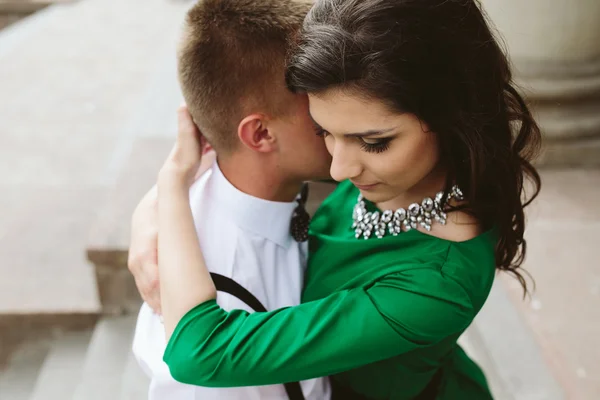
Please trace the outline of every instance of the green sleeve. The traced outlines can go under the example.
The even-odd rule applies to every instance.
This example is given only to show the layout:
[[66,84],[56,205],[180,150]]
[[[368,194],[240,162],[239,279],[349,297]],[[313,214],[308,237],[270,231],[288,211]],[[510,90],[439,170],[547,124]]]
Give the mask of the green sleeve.
[[200,304],[190,311],[180,320],[165,350],[164,359],[175,379],[184,383],[209,387],[227,387],[265,385],[297,381],[335,374],[436,343],[449,335],[462,331],[472,320],[473,312],[467,295],[460,285],[443,277],[438,270],[414,270],[388,276],[368,288],[360,288],[337,292],[323,299],[265,313],[249,313],[239,310],[227,312],[220,308],[214,300]]

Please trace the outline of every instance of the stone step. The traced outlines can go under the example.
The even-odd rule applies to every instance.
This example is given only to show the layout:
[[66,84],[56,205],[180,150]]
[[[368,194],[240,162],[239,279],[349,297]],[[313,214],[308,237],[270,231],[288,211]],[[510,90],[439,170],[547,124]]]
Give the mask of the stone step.
[[77,0],[0,0],[0,30],[19,21],[30,17],[37,12],[49,6],[68,3]]
[[24,18],[23,14],[7,13],[0,13],[0,30],[1,30],[10,25],[13,24],[23,18]]
[[497,368],[485,347],[476,324],[473,324],[459,339],[458,343],[464,350],[483,370],[486,376],[489,385],[495,400],[516,400],[518,399],[508,392],[498,375]]
[[29,400],[53,400],[68,399],[73,396],[77,383],[81,379],[83,367],[91,337],[91,331],[85,331],[74,333],[66,333],[53,342],[49,353],[44,362],[32,393]]
[[51,340],[38,340],[33,342],[23,343],[12,355],[5,370],[0,370],[0,399],[5,400],[29,400],[31,394],[47,354],[51,346]]
[[125,313],[138,314],[141,302],[134,280],[127,267],[131,215],[141,198],[155,183],[158,172],[174,141],[168,137],[136,137],[116,183],[110,192],[105,203],[99,210],[88,235],[87,250],[88,260],[94,265],[101,304],[104,314],[118,315]]
[[32,13],[50,5],[70,2],[74,0],[0,0],[0,14],[6,13],[25,14]]
[[[118,399],[122,396],[123,392],[135,394],[138,388],[123,388],[123,380],[130,374],[131,356],[131,345],[137,316],[108,317],[101,319],[95,329],[91,338],[82,371],[82,377],[75,391],[72,400],[95,400]],[[127,384],[135,385],[132,381]]]

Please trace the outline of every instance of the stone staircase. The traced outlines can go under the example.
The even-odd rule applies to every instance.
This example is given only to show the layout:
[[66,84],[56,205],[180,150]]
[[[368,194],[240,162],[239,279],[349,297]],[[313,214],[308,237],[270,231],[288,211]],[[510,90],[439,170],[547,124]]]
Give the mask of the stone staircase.
[[[176,83],[174,48],[176,35],[187,3],[162,0],[80,0],[75,3],[53,5],[0,31],[0,152],[0,327],[0,400],[145,400],[148,382],[131,355],[131,340],[140,300],[126,265],[130,214],[143,193],[154,183],[156,174],[171,145],[175,131],[175,110],[181,99]],[[484,368],[498,400],[559,400],[564,398],[527,327],[498,283],[480,316],[460,341]],[[313,211],[332,187],[325,184],[314,184],[309,206]]]
[[[129,216],[140,197],[154,182],[156,173],[172,142],[172,137],[139,137],[134,142],[122,172],[110,193],[105,207],[101,209],[92,225],[89,237],[88,256],[93,263],[102,307],[97,316],[97,323],[77,328],[69,327],[71,321],[54,327],[43,336],[21,342],[11,356],[4,371],[0,371],[0,399],[21,400],[104,400],[108,399],[125,400],[146,400],[149,381],[137,364],[131,352],[131,343],[137,315],[141,302],[132,279],[126,267],[126,256]],[[70,316],[78,321],[80,316]]]
[[134,315],[101,319],[93,330],[63,333],[58,338],[27,343],[12,355],[9,368],[0,375],[0,398],[8,400],[56,400],[61,399],[84,400],[143,400],[147,398],[148,380],[137,364],[131,353],[130,347],[135,321]]
[[[111,308],[110,304],[101,302],[104,297],[96,282],[97,269],[88,262],[85,250],[94,240],[94,228],[112,206],[116,187],[131,198],[142,195],[120,184],[120,175],[141,172],[139,184],[145,191],[154,181],[158,167],[167,153],[175,133],[175,111],[181,100],[176,79],[175,53],[176,39],[188,3],[157,0],[82,0],[51,5],[11,25],[0,31],[0,223],[0,400],[145,399],[148,383],[130,353],[135,314],[126,312],[138,308],[142,301],[134,295],[128,307]],[[136,163],[140,153],[149,149],[147,143],[161,143],[155,158]],[[140,170],[130,169],[133,162]],[[118,224],[126,227],[125,219]]]

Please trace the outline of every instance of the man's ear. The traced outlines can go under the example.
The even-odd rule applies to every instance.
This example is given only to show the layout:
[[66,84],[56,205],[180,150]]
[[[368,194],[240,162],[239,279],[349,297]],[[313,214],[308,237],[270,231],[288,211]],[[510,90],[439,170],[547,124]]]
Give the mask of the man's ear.
[[238,126],[238,136],[242,143],[253,151],[262,152],[269,152],[275,150],[276,141],[269,129],[269,118],[263,114],[253,114],[245,117]]

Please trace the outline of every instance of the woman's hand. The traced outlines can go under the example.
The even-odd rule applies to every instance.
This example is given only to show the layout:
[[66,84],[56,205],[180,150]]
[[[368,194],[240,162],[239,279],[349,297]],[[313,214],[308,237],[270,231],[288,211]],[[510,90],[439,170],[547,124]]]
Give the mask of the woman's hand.
[[176,142],[167,159],[160,170],[158,180],[158,186],[168,185],[170,187],[176,186],[188,190],[194,181],[202,160],[202,155],[206,142],[202,135],[196,126],[185,104],[178,109],[178,125],[179,127]]

